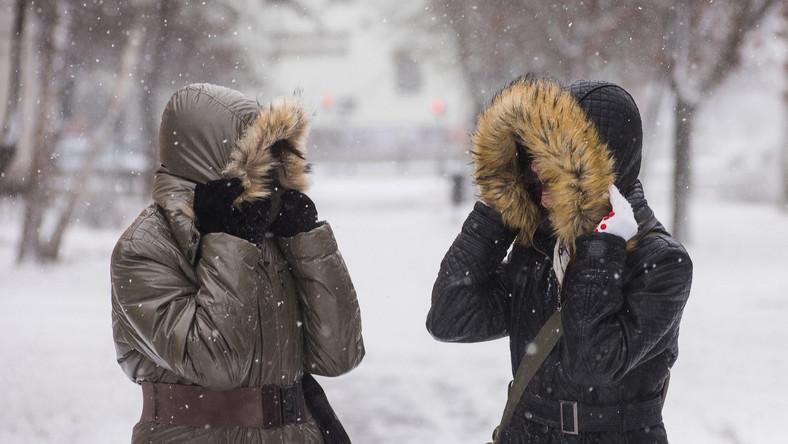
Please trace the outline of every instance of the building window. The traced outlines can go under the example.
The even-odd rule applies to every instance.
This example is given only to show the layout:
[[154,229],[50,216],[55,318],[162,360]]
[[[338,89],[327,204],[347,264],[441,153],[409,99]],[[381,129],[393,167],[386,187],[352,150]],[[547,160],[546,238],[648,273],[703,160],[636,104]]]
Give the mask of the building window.
[[421,71],[418,63],[411,52],[406,50],[400,50],[395,52],[394,56],[396,77],[396,86],[398,91],[405,93],[416,93],[421,89],[422,81]]

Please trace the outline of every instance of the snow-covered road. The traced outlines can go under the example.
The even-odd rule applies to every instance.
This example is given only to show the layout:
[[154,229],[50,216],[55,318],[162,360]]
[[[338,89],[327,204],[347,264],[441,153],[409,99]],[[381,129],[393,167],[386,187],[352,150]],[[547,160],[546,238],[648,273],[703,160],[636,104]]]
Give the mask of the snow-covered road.
[[[312,195],[323,218],[331,222],[354,280],[361,305],[368,356],[357,370],[337,380],[323,380],[330,397],[356,443],[478,443],[486,441],[503,405],[509,365],[506,341],[467,345],[444,344],[433,341],[423,328],[431,287],[440,262],[470,206],[455,211],[447,204],[447,181],[427,176],[337,178],[318,175]],[[674,371],[665,416],[671,443],[775,443],[784,438],[782,428],[788,405],[786,339],[788,330],[788,215],[768,205],[695,200],[692,244],[688,246],[696,267],[693,291],[682,325],[681,354]],[[3,214],[0,236],[0,376],[1,387],[0,443],[127,443],[141,404],[138,388],[127,380],[115,363],[109,313],[109,254],[120,229],[95,232],[78,227],[69,236],[63,263],[49,267],[13,266],[14,242],[18,229],[15,216]],[[664,202],[651,200],[659,217],[667,219]],[[1,210],[10,214],[19,209],[6,202]]]

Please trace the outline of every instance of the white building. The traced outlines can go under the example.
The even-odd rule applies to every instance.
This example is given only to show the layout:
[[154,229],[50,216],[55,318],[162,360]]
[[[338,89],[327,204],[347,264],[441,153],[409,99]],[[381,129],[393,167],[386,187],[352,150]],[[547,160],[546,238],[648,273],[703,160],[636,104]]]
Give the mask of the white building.
[[[274,52],[274,65],[268,68],[258,67],[277,94],[289,94],[298,89],[313,114],[314,155],[319,158],[364,160],[385,159],[428,159],[460,156],[467,147],[467,119],[471,108],[460,71],[452,66],[454,48],[435,48],[435,36],[428,27],[428,21],[415,23],[409,17],[420,19],[421,2],[405,2],[413,12],[403,12],[403,2],[346,0],[311,0],[303,13],[287,6],[276,8],[267,22],[273,23],[269,50]],[[392,11],[397,16],[389,16],[386,11]]]

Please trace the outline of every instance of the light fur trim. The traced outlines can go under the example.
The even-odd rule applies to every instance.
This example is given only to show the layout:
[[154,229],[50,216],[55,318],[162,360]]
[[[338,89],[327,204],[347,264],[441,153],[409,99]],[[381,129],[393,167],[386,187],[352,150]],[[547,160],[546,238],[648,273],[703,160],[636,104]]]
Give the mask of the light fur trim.
[[472,155],[475,168],[475,181],[481,191],[481,199],[501,213],[505,225],[519,232],[520,243],[530,247],[540,219],[539,196],[529,196],[523,181],[524,175],[518,160],[517,142],[528,150],[540,172],[545,190],[551,194],[552,202],[549,217],[556,237],[573,250],[575,240],[579,235],[593,231],[600,219],[610,211],[608,188],[614,181],[614,161],[605,144],[600,141],[596,128],[573,97],[554,82],[521,77],[499,92],[479,118],[477,129],[472,137],[473,148]]
[[[302,104],[297,100],[289,98],[278,98],[260,109],[254,121],[247,129],[231,153],[229,162],[222,174],[227,178],[240,178],[244,189],[243,194],[236,199],[236,204],[270,196],[272,189],[273,172],[276,172],[282,187],[305,192],[308,186],[306,175],[308,168],[305,158],[306,148],[306,138],[309,126]],[[272,145],[284,139],[303,156],[301,157],[289,152],[283,152],[282,156],[276,156],[271,150]]]

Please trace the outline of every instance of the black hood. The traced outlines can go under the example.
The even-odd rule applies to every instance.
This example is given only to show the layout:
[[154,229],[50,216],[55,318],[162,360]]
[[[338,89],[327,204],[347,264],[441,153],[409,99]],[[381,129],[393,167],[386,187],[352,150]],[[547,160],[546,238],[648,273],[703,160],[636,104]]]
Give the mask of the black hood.
[[639,110],[632,96],[623,88],[610,82],[600,81],[581,80],[573,83],[569,88],[571,94],[595,126],[602,142],[606,144],[615,161],[616,186],[624,192],[634,184],[639,174],[642,155],[642,124]]

